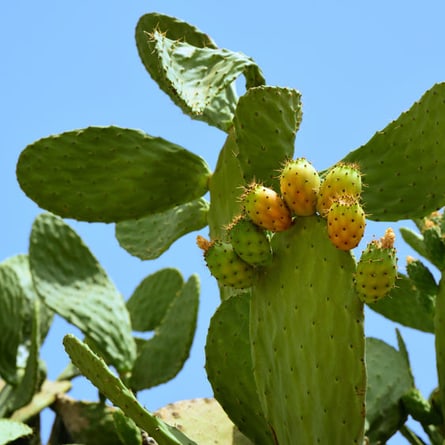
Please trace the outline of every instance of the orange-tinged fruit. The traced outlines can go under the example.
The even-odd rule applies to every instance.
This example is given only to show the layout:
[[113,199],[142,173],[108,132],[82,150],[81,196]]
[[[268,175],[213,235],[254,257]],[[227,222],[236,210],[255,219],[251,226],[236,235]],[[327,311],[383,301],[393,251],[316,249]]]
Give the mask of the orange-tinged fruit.
[[360,242],[364,234],[366,223],[365,213],[357,200],[349,196],[343,196],[332,203],[327,216],[328,234],[331,241],[335,246],[341,250],[350,250],[356,247]]
[[280,195],[272,189],[259,184],[253,183],[247,187],[241,199],[244,207],[244,211],[251,221],[261,228],[274,232],[279,232],[290,228],[292,221],[291,213]]

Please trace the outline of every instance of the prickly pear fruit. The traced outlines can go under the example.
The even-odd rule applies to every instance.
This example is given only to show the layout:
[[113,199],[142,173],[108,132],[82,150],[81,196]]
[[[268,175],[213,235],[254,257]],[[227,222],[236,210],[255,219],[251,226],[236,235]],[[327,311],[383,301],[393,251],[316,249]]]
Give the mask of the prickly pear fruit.
[[317,198],[320,186],[320,178],[316,170],[309,161],[304,158],[297,159],[288,161],[284,166],[280,175],[280,188],[281,194],[286,204],[295,215],[300,216],[309,216],[314,214],[316,210]]
[[254,267],[248,264],[239,257],[235,252],[231,244],[217,240],[210,242],[201,236],[197,236],[197,245],[204,251],[204,256],[208,267],[212,275],[217,279],[220,284],[239,289],[251,287],[253,283],[255,275],[255,271]]
[[366,225],[365,218],[365,214],[359,202],[354,197],[348,196],[342,196],[333,202],[327,214],[328,232],[329,238],[334,245],[338,248],[345,251],[350,250],[356,247],[362,239]]
[[266,264],[272,259],[272,253],[268,235],[262,229],[256,225],[249,219],[240,215],[229,225],[227,229],[233,249],[240,257],[244,261],[254,266],[261,266]]
[[281,197],[272,189],[256,183],[251,183],[246,189],[241,198],[244,208],[245,213],[255,224],[264,229],[274,232],[283,231],[291,227],[292,219],[290,211]]
[[356,274],[354,279],[356,290],[361,300],[369,304],[377,301],[389,293],[389,292],[395,285],[397,274],[397,264],[396,251],[394,247],[395,233],[390,227],[381,239],[371,241],[363,252],[357,266]]
[[326,216],[334,200],[343,195],[349,195],[359,200],[362,188],[361,172],[356,164],[339,163],[329,170],[326,175],[320,186],[317,202],[317,211],[322,216]]

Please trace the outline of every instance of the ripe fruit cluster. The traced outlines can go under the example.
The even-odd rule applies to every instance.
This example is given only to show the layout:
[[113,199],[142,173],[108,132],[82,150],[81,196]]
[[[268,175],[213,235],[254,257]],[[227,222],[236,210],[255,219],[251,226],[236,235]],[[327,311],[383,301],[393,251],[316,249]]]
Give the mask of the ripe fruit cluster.
[[286,161],[279,175],[280,193],[268,187],[254,182],[247,186],[241,197],[243,213],[235,218],[227,228],[228,243],[218,240],[209,242],[198,236],[198,245],[203,249],[206,262],[212,274],[221,284],[243,289],[253,285],[256,268],[266,265],[273,258],[269,240],[273,233],[288,230],[291,226],[294,218],[309,216],[318,213],[327,219],[327,232],[332,243],[341,250],[350,250],[358,245],[364,233],[365,223],[365,214],[360,204],[360,197],[362,185],[360,173],[357,166],[352,164],[339,163],[328,171],[322,180],[319,174],[310,162],[304,158]]

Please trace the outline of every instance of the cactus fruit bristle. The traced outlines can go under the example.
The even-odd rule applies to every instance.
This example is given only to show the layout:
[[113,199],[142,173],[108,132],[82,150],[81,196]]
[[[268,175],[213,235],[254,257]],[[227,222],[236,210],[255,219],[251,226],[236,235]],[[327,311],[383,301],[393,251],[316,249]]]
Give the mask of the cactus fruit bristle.
[[[238,289],[242,289],[251,287],[254,281],[255,271],[254,267],[242,260],[233,249],[233,245],[218,240],[214,240],[208,245],[206,251],[204,248],[204,254],[207,265],[211,273],[218,281],[222,285],[230,286]],[[201,237],[199,242],[202,242]]]
[[343,195],[349,195],[359,199],[362,189],[362,185],[361,174],[357,164],[349,163],[338,163],[328,171],[322,183],[321,182],[317,203],[317,210],[321,216],[326,216],[334,200]]
[[256,183],[251,183],[246,189],[241,198],[244,208],[246,214],[255,224],[264,229],[274,232],[278,232],[286,230],[292,225],[292,217],[290,211],[279,194],[272,189]]
[[200,235],[198,235],[196,239],[196,242],[198,247],[205,252],[209,249],[211,242],[207,240],[207,239]]
[[265,231],[256,225],[249,219],[244,216],[237,216],[227,229],[231,243],[235,251],[240,257],[244,261],[254,266],[261,266],[266,264],[272,259],[272,253],[269,238]]
[[297,159],[288,161],[283,168],[280,175],[280,190],[284,200],[293,213],[298,216],[309,216],[314,214],[316,210],[317,198],[320,185],[320,178],[316,170],[309,161],[304,158]]
[[336,247],[342,250],[350,250],[357,247],[363,236],[366,224],[365,218],[365,214],[359,202],[354,197],[345,195],[333,202],[327,215],[328,231],[329,238]]
[[368,304],[376,302],[388,294],[395,285],[397,277],[397,264],[396,251],[394,247],[395,236],[393,229],[387,229],[385,235],[379,240],[375,240],[371,241],[363,252],[357,266],[356,274],[354,279],[356,290],[361,300]]

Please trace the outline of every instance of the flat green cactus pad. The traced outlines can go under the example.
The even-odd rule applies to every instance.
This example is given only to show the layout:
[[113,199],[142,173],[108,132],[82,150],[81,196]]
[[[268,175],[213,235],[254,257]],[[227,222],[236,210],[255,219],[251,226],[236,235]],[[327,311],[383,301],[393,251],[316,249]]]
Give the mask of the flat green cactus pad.
[[158,14],[147,14],[140,19],[136,29],[136,41],[140,56],[147,70],[163,91],[187,114],[193,118],[202,120],[225,131],[230,127],[237,100],[234,81],[241,74],[245,74],[247,88],[264,84],[264,79],[260,70],[253,60],[241,53],[220,49],[204,34],[195,28],[174,18]]
[[77,234],[62,219],[51,214],[41,214],[36,218],[31,232],[29,253],[31,269],[35,287],[44,303],[79,329],[96,344],[101,354],[121,372],[130,371],[137,353],[131,330],[130,318],[123,298],[93,255]]
[[389,319],[406,326],[426,332],[434,333],[434,320],[436,295],[420,292],[413,282],[405,275],[399,274],[396,282],[396,286],[390,291],[389,295],[373,304],[369,304],[369,308]]
[[251,340],[254,370],[258,392],[266,418],[273,429],[279,445],[310,444],[362,444],[364,428],[364,404],[366,385],[364,358],[363,306],[355,292],[352,285],[355,263],[350,253],[336,249],[328,239],[326,221],[319,217],[298,218],[290,230],[275,235],[272,241],[274,259],[272,264],[264,268],[252,292],[251,309]]
[[177,402],[168,405],[155,412],[156,415],[166,422],[175,426],[194,440],[200,445],[254,445],[247,438],[240,433],[227,416],[215,399],[196,399]]
[[[367,410],[366,418],[369,426],[366,434],[372,444],[385,443],[398,429],[405,422],[407,415],[401,406],[400,400],[414,385],[404,343],[400,344],[399,351],[379,339],[366,338],[366,360],[368,372],[368,385],[366,402]],[[399,336],[399,343],[403,342]]]
[[261,405],[256,390],[251,356],[249,327],[250,313],[250,294],[246,292],[223,301],[211,320],[206,345],[206,369],[209,380],[211,382],[215,397],[239,429],[257,445],[264,445],[273,444],[273,437],[262,412]]
[[236,132],[236,141],[239,148],[238,158],[244,175],[245,182],[249,182],[254,179],[268,186],[274,186],[277,192],[279,189],[277,173],[282,167],[285,161],[293,156],[295,136],[302,118],[301,101],[301,94],[294,89],[265,86],[261,86],[256,88],[251,88],[239,100],[235,114],[234,125]]
[[365,210],[369,219],[391,221],[421,217],[445,205],[445,196],[442,192],[445,188],[445,124],[445,83],[439,83],[426,92],[419,101],[381,131],[377,132],[368,143],[347,155],[342,161],[358,163],[361,171],[364,175],[363,180],[365,185],[362,196]]
[[198,198],[205,194],[210,173],[207,165],[203,159],[184,148],[160,138],[150,136],[140,131],[115,127],[90,127],[85,129],[72,131],[41,139],[28,146],[21,154],[17,166],[17,178],[24,192],[40,206],[62,217],[94,222],[114,222],[138,218],[151,213],[157,213]]
[[168,249],[175,240],[190,232],[201,229],[207,225],[207,216],[209,205],[205,199],[199,197],[199,199],[180,205],[166,211],[145,216],[138,219],[120,222],[116,224],[116,237],[120,245],[131,254],[143,260],[155,259]]

